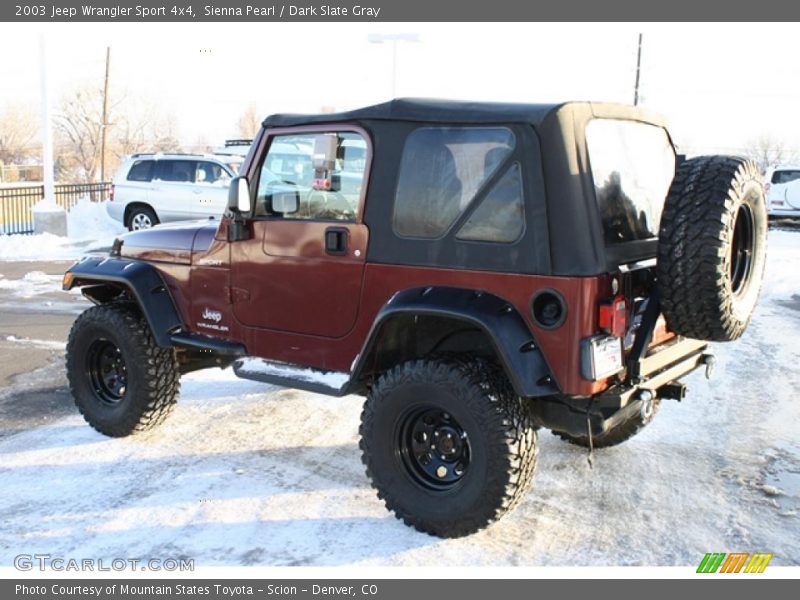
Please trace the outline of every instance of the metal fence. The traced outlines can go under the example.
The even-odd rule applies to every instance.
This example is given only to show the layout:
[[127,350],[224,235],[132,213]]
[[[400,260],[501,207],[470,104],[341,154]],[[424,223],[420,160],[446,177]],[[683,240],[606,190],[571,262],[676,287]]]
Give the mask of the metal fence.
[[[44,185],[28,185],[13,187],[0,187],[0,234],[33,233],[33,216],[32,207],[44,198]],[[77,204],[80,199],[86,197],[95,202],[109,199],[111,186],[110,182],[82,184],[59,184],[55,186],[55,199],[57,204],[68,211]]]

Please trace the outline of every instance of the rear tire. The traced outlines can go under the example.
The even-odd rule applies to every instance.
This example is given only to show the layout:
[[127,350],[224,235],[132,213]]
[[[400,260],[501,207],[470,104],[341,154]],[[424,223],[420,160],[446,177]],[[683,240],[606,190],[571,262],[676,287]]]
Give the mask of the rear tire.
[[386,507],[407,524],[423,532],[442,537],[460,537],[476,532],[497,520],[517,505],[532,481],[537,455],[536,432],[528,412],[502,372],[486,363],[468,360],[413,360],[398,366],[381,376],[365,402],[360,429],[362,456],[369,477]]
[[[638,413],[616,427],[608,431],[603,434],[592,437],[592,447],[595,449],[601,449],[618,445],[630,439],[638,433],[653,420],[660,406],[660,399],[656,398],[652,400],[650,408],[643,413]],[[587,448],[589,447],[589,441],[588,436],[574,436],[563,432],[553,431],[552,433],[558,437],[570,443]]]
[[729,156],[707,156],[687,160],[680,167],[670,188],[661,220],[659,239],[657,277],[662,307],[669,329],[680,335],[707,341],[730,341],[738,339],[747,327],[757,302],[765,263],[767,227],[767,216],[763,188],[757,167],[752,161]]
[[164,421],[174,408],[179,392],[179,369],[174,349],[158,348],[146,321],[134,305],[114,303],[90,308],[81,314],[72,327],[67,346],[67,373],[70,389],[77,407],[89,425],[101,433],[113,437],[121,437],[150,430]]

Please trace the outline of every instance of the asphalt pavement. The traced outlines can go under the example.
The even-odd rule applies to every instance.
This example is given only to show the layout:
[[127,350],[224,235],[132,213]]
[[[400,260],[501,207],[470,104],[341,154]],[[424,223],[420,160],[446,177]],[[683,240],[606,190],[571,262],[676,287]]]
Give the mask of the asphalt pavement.
[[[76,411],[69,395],[64,369],[64,348],[71,325],[79,312],[89,304],[79,296],[55,290],[48,292],[27,294],[31,290],[0,287],[0,392],[0,438],[42,425]],[[25,276],[31,273],[41,273],[55,279],[61,276],[71,262],[0,262],[0,281],[24,281]]]

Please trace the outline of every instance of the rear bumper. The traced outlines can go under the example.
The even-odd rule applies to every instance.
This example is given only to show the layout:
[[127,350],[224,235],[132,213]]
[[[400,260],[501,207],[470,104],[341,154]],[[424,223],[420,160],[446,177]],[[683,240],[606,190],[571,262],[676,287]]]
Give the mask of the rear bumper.
[[707,350],[709,344],[696,340],[676,337],[665,343],[651,349],[640,362],[639,376],[635,383],[628,381],[613,386],[599,395],[588,398],[551,398],[534,401],[532,408],[539,425],[575,436],[585,436],[589,426],[594,437],[603,434],[642,410],[652,399],[660,397],[662,388],[673,384],[699,367],[707,365],[712,359]]
[[644,390],[650,391],[656,398],[660,388],[687,375],[699,367],[707,364],[710,354],[707,353],[708,343],[692,339],[676,337],[665,343],[651,349],[641,361],[639,382],[633,383],[625,383],[615,386],[595,397],[595,403],[599,406],[624,407]]
[[110,217],[124,224],[125,203],[117,201],[110,201],[105,203],[107,212]]

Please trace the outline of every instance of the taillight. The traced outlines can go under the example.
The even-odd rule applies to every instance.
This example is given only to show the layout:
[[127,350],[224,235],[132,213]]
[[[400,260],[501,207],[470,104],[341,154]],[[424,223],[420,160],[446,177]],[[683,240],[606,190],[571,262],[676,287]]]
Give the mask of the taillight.
[[624,338],[627,328],[628,321],[627,306],[626,301],[624,296],[618,295],[610,302],[600,304],[598,318],[598,325],[600,329],[613,336],[620,338]]
[[768,182],[764,184],[764,188],[765,194],[768,194],[771,188],[771,183]]
[[114,184],[111,184],[110,187],[109,197],[109,201],[113,201],[114,199],[115,188]]

